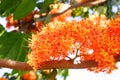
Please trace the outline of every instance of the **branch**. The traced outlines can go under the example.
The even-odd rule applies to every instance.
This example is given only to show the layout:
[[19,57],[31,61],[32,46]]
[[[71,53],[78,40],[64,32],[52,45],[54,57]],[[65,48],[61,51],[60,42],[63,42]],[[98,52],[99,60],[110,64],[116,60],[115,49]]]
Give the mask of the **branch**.
[[[59,61],[55,60],[53,61],[49,61],[45,62],[45,65],[41,65],[40,71],[42,69],[56,69],[54,68],[65,69],[65,68],[68,69],[68,68],[71,69],[80,69],[84,68],[93,67],[97,66],[97,63],[94,61],[84,61],[79,64],[73,64],[73,60],[61,60]],[[11,69],[22,70],[32,70],[32,66],[31,68],[26,62],[20,62],[12,60],[2,59],[0,59],[0,67],[11,68]]]
[[8,59],[0,59],[0,67],[9,68],[19,70],[32,70],[32,66],[31,68],[26,62],[20,62]]
[[[98,0],[94,1],[92,0],[88,0],[88,1],[81,3],[73,5],[68,8],[62,12],[54,14],[52,14],[52,17],[56,17],[66,12],[71,9],[73,9],[79,7],[85,7],[89,6],[90,7],[103,3],[107,1],[108,0]],[[43,16],[43,18],[46,18],[47,14],[46,16]]]
[[[80,69],[87,68],[96,67],[97,66],[97,62],[93,61],[94,60],[87,61],[83,61],[79,64],[73,64],[73,61],[71,60],[61,60],[59,61],[55,60],[53,61],[46,61],[44,65],[41,65],[41,68],[38,70],[47,69],[57,69],[55,68],[60,69]],[[11,69],[22,70],[32,70],[32,67],[30,66],[25,62],[21,62],[10,60],[4,59],[0,59],[0,67],[11,68]],[[115,58],[116,62],[119,61],[120,61],[120,55],[117,55]]]
[[76,4],[68,8],[70,8],[71,9],[79,7],[85,7],[89,6],[89,7],[93,6],[106,2],[108,0],[98,0],[94,1],[92,0],[88,0],[87,2]]

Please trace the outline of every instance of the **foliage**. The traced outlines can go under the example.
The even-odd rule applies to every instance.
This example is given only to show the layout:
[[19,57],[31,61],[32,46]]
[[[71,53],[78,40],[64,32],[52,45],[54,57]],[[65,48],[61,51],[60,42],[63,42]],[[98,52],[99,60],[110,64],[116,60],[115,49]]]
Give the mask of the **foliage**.
[[[27,43],[28,42],[24,41],[28,39],[28,34],[25,34],[13,32],[6,32],[5,30],[1,30],[0,37],[0,58],[5,58],[21,61],[25,61],[26,55],[27,50],[28,52],[27,44]],[[2,26],[1,28],[3,29]]]
[[[0,15],[3,16],[7,16],[14,12],[14,11],[16,8],[21,2],[21,0],[16,0],[18,1],[14,0],[9,1],[7,0],[1,0],[0,7]],[[10,8],[10,6],[11,6],[11,7]]]
[[[81,1],[75,0],[46,0],[42,1],[38,0],[0,0],[0,16],[2,17],[6,17],[6,22],[7,20],[6,26],[3,27],[1,23],[0,26],[0,59],[10,59],[18,61],[27,62],[35,69],[39,69],[41,66],[45,61],[54,60],[65,60],[66,57],[70,59],[68,54],[74,54],[76,55],[74,59],[78,57],[80,57],[80,61],[90,60],[94,60],[98,63],[97,67],[92,68],[88,69],[97,72],[101,71],[103,72],[105,71],[109,73],[110,72],[115,69],[116,69],[116,62],[114,58],[115,56],[119,54],[119,45],[120,47],[119,39],[120,41],[119,35],[120,37],[119,28],[120,18],[119,16],[115,16],[119,14],[119,7],[120,1],[118,0],[108,0],[102,4],[98,4],[94,6],[88,6],[84,7],[85,3],[89,3],[89,1],[87,0],[79,0]],[[56,77],[56,74],[59,74],[63,76],[65,80],[68,75],[68,70],[57,70],[57,73],[53,74],[55,70],[48,70],[49,72],[47,75],[44,70],[39,72],[42,76],[41,79],[48,76],[48,78],[53,78],[49,80],[51,80]],[[68,22],[67,23],[66,18],[71,17],[75,17],[77,16],[81,16],[87,19],[82,19],[82,20],[77,22],[77,21]],[[19,73],[19,79],[23,72],[21,71],[14,70],[13,69],[12,74]],[[3,28],[11,29],[11,27],[14,27],[14,31],[8,32]],[[75,5],[80,4],[80,3],[84,4],[78,7],[74,7],[70,8],[71,5]],[[113,6],[117,6],[117,10],[115,13],[113,10]],[[99,1],[101,0],[90,0],[90,2]],[[109,19],[109,20],[106,18],[112,18],[114,17],[116,19]],[[29,54],[29,61],[27,58],[27,54]],[[96,15],[91,15],[91,14],[95,14]],[[43,74],[45,73],[46,75]]]
[[76,17],[77,16],[88,17],[89,13],[88,10],[90,9],[88,7],[84,8],[86,7],[80,7],[75,9],[74,9],[72,13],[72,16]]
[[[36,4],[36,0],[22,0],[21,4],[19,4],[19,6],[15,9],[14,14],[14,19],[18,19],[22,18],[34,10]],[[23,11],[25,12],[22,12]]]
[[4,73],[4,74],[0,80],[2,80],[3,77],[3,80],[9,80],[7,79],[12,80],[16,80],[16,76],[12,76],[8,73]]
[[59,74],[64,77],[64,80],[66,80],[66,79],[69,74],[69,73],[68,69],[62,70],[63,69],[59,69],[58,71],[58,75]]

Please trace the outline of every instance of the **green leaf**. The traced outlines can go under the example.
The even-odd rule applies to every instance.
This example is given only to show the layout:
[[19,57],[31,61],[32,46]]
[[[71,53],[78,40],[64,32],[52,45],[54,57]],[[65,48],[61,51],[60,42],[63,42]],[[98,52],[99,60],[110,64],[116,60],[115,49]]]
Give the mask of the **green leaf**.
[[36,5],[36,0],[22,0],[22,2],[15,10],[14,15],[14,19],[19,19],[24,17],[33,11]]
[[65,80],[66,80],[66,79],[69,74],[69,70],[67,69],[58,69],[58,74],[62,76],[64,79]]
[[0,24],[0,35],[4,30],[5,32],[5,30],[2,24]]
[[0,37],[0,58],[4,58],[11,59],[19,61],[24,61],[26,57],[27,51],[28,51],[27,42],[24,40],[28,38],[27,36],[29,35],[20,33],[12,32],[4,32]]
[[48,79],[49,80],[55,80],[57,75],[57,70],[56,69],[52,69],[54,70],[49,74]]
[[80,16],[84,17],[88,17],[88,13],[89,7],[79,7],[75,9],[74,9],[72,13],[72,16],[75,17]]
[[37,7],[40,9],[40,13],[48,13],[50,10],[50,4],[54,4],[55,0],[44,0],[44,2],[37,3]]
[[17,73],[18,73],[17,76],[21,76],[23,74],[27,72],[28,71],[24,71],[16,70],[12,70],[11,75],[13,75]]
[[21,44],[19,48],[19,52],[17,56],[16,60],[21,61],[25,61],[26,59],[26,54],[27,54],[29,50],[27,41],[29,37],[29,35],[24,35],[22,39]]
[[6,10],[3,14],[3,16],[8,16],[12,13],[13,13],[16,8],[20,3],[20,0],[18,3],[17,1],[14,5],[7,9]]
[[[14,7],[16,4],[20,3],[22,1],[20,0],[1,0],[0,7],[0,15],[5,16],[6,16],[5,12],[6,14],[6,10],[8,15],[9,14],[13,13],[13,11],[14,11],[16,7]],[[7,10],[12,9],[10,8],[14,8],[13,7],[15,8],[13,9],[12,10],[8,12]]]
[[0,38],[4,33],[5,32],[6,32],[3,26],[0,24]]

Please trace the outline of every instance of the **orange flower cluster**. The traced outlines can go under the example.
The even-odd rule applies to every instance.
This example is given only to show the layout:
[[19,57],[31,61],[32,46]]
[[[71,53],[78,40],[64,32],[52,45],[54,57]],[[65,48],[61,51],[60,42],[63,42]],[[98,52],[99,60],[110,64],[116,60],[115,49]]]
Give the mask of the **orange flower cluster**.
[[[67,55],[68,55],[67,51],[70,50],[70,46],[74,43],[74,38],[70,37],[69,32],[70,34],[69,30],[73,30],[71,29],[72,27],[69,23],[55,22],[54,24],[52,23],[49,24],[44,27],[41,32],[36,34],[32,36],[31,43],[28,45],[30,46],[32,50],[32,54],[29,56],[30,60],[28,63],[30,63],[30,65],[31,65],[35,68],[39,68],[41,63],[46,61],[53,60],[58,60],[62,59]],[[64,25],[68,25],[69,26],[64,26]],[[34,64],[32,63],[30,62],[34,62]],[[73,35],[72,33],[71,35]]]
[[[69,56],[68,55],[72,53],[75,54],[75,49],[77,49],[79,50],[79,54],[76,55],[81,57],[81,61],[89,60],[93,60],[97,62],[98,62],[98,66],[94,68],[88,69],[97,72],[101,71],[104,72],[108,72],[108,73],[115,69],[116,69],[116,63],[114,57],[119,54],[120,50],[120,19],[119,17],[115,19],[108,20],[104,17],[106,16],[95,16],[97,17],[92,19],[90,18],[84,20],[84,19],[78,22],[74,21],[70,22],[61,22],[57,21],[52,23],[50,23],[43,28],[41,32],[33,35],[31,41],[29,45],[32,51],[30,55],[29,56],[29,60],[28,62],[33,68],[38,69],[40,68],[42,64],[46,61],[55,60],[59,60],[64,59]],[[77,45],[76,47],[76,43],[80,43]]]
[[6,78],[0,78],[0,80],[9,80]]
[[12,26],[17,27],[18,21],[17,20],[13,20],[13,16],[9,16],[5,19],[7,20],[6,28],[10,28]]
[[21,78],[23,80],[37,80],[37,76],[34,71],[30,71],[27,73],[22,75]]

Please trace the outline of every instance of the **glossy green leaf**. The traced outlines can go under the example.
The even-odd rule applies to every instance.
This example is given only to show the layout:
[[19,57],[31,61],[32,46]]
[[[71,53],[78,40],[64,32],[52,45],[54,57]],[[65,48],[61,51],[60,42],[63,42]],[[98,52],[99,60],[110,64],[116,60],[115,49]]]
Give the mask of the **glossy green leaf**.
[[36,5],[36,0],[22,0],[22,2],[15,10],[14,15],[14,19],[19,19],[24,17],[33,11]]
[[20,33],[12,32],[4,32],[0,37],[0,58],[6,58],[20,61],[24,61],[25,60],[25,56],[26,56],[28,50],[27,43],[25,40],[25,39],[29,38],[27,37],[28,35]]
[[5,31],[4,26],[3,28],[2,24],[0,24],[0,36],[1,34],[1,33]]
[[[20,3],[21,0],[1,0],[0,7],[0,15],[2,16],[6,16],[6,11],[7,11],[7,14],[9,14],[13,13],[14,9],[15,11],[16,6],[15,5],[19,3]],[[8,10],[11,9],[13,10],[8,11],[6,10]],[[13,8],[13,7],[14,7],[15,8]]]
[[17,1],[14,5],[7,9],[6,10],[3,14],[3,16],[8,16],[12,13],[13,13],[16,8],[20,3],[20,0],[18,3]]

